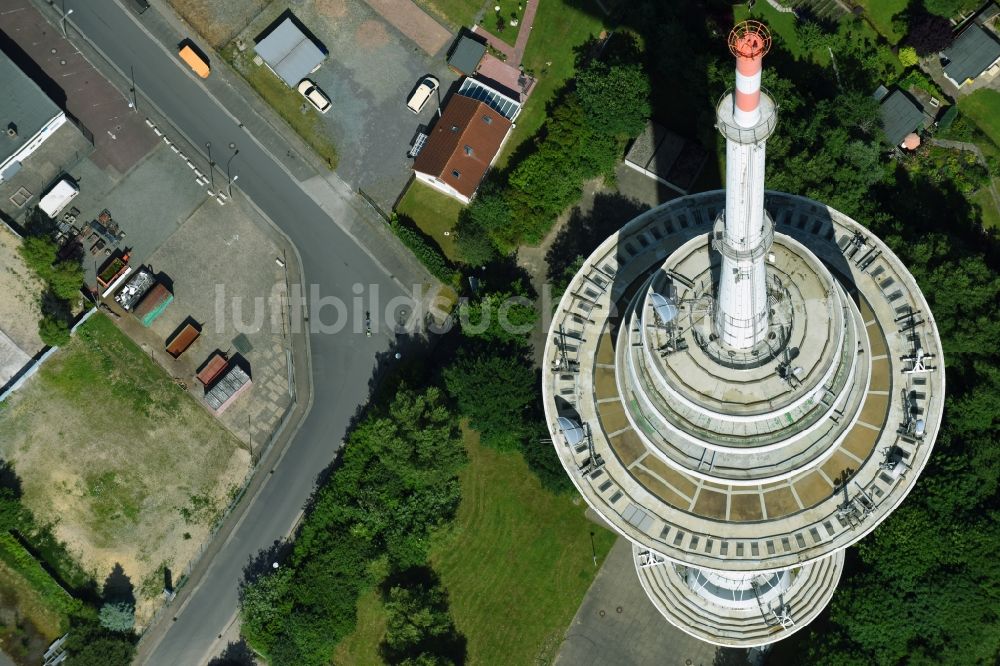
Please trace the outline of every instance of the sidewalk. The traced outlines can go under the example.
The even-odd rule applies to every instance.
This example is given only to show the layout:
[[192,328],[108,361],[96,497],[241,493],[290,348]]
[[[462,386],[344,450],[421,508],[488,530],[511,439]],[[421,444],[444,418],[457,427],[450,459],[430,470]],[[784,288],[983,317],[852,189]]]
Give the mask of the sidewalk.
[[[346,197],[355,216],[333,215],[334,219],[365,248],[369,248],[377,259],[401,285],[409,286],[416,283],[436,283],[435,279],[396,238],[377,214],[335,173],[305,143],[249,85],[239,73],[232,70],[223,58],[212,51],[213,68],[211,77],[202,83],[227,110],[240,110],[238,120],[249,135],[267,150],[282,167],[295,178],[324,209],[341,209],[341,198]],[[165,0],[150,0],[151,7],[138,18],[144,28],[170,51],[183,36],[196,34],[193,28],[176,15]],[[363,224],[344,225],[344,221],[351,217],[363,220]],[[204,150],[199,147],[195,152],[204,156]],[[141,82],[137,82],[137,90],[141,92]],[[139,111],[150,109],[148,104]],[[32,0],[38,4],[44,0]]]
[[504,54],[506,58],[506,64],[517,69],[521,64],[531,32],[538,4],[542,0],[525,0],[525,8],[521,27],[516,40],[515,46],[511,46],[501,39],[477,24],[472,28],[472,32],[479,34],[486,38],[490,46]]

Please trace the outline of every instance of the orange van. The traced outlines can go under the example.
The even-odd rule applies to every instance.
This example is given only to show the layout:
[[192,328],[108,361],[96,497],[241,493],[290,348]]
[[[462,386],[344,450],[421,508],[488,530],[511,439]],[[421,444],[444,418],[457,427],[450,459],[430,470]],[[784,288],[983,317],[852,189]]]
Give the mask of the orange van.
[[184,45],[179,51],[179,55],[182,60],[189,65],[196,74],[203,79],[208,77],[210,73],[210,68],[208,62],[189,45]]

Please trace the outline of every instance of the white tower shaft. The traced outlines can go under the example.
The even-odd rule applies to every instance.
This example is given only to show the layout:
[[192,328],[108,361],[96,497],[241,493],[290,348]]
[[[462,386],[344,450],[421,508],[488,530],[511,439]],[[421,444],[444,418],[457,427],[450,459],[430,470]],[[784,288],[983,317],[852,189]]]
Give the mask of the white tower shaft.
[[735,349],[750,349],[764,341],[768,330],[768,312],[765,256],[770,248],[773,236],[773,223],[764,212],[764,182],[766,139],[774,131],[776,116],[773,101],[760,90],[762,58],[770,42],[766,29],[758,24],[745,23],[738,27],[730,37],[730,47],[737,59],[735,93],[725,96],[717,111],[717,126],[727,140],[726,179],[726,206],[716,223],[713,245],[722,255],[715,311],[714,330],[723,343]]

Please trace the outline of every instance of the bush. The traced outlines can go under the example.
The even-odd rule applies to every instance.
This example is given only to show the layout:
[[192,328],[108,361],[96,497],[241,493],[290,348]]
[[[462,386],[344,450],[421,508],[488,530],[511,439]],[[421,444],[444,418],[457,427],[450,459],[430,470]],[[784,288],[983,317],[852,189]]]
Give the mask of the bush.
[[422,233],[403,223],[397,216],[393,216],[390,225],[391,230],[403,243],[434,276],[446,284],[452,282],[456,272],[450,265],[448,261],[434,243],[426,238]]
[[958,115],[958,105],[953,105],[948,107],[940,119],[938,127],[939,131],[944,131],[950,128],[955,121]]
[[452,364],[444,369],[444,379],[447,391],[456,402],[460,414],[468,419],[471,427],[480,433],[482,443],[494,449],[510,451],[520,449],[524,441],[531,437],[530,410],[538,403],[534,369],[522,356],[491,349],[476,353],[463,350]]
[[901,64],[905,67],[909,67],[917,65],[919,61],[916,51],[913,47],[903,47],[899,49],[898,56]]
[[54,347],[63,346],[69,342],[71,338],[70,328],[66,321],[58,317],[51,314],[45,314],[39,322],[39,336],[44,344]]
[[65,646],[68,657],[65,663],[68,666],[130,666],[135,653],[132,635],[109,631],[97,624],[89,621],[73,626],[70,631]]
[[459,251],[465,263],[471,266],[483,266],[492,261],[497,255],[496,249],[486,229],[478,224],[463,210],[455,229],[456,243]]
[[104,604],[99,611],[99,620],[101,625],[110,631],[119,632],[131,632],[135,624],[135,610],[132,604],[125,602],[110,602]]

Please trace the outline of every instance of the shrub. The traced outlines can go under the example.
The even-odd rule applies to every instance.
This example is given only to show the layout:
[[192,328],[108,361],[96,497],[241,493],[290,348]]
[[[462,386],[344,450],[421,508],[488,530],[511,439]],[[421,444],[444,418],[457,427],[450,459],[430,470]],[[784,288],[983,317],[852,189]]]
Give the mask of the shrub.
[[437,278],[443,282],[448,283],[452,282],[455,276],[455,271],[450,265],[448,261],[434,243],[426,238],[422,233],[403,223],[397,216],[393,216],[390,225],[391,230],[430,272]]
[[940,120],[938,127],[939,131],[943,131],[949,129],[955,121],[958,115],[958,109],[957,105],[952,105],[945,111]]
[[913,47],[907,46],[899,49],[898,56],[901,64],[905,67],[909,67],[917,65],[919,61],[916,51]]
[[135,624],[135,610],[133,605],[126,602],[110,602],[104,604],[99,611],[99,620],[101,625],[110,631],[119,632],[131,632]]
[[69,327],[65,320],[51,314],[45,314],[39,322],[39,336],[44,344],[54,347],[58,347],[67,344],[70,340],[71,336]]

